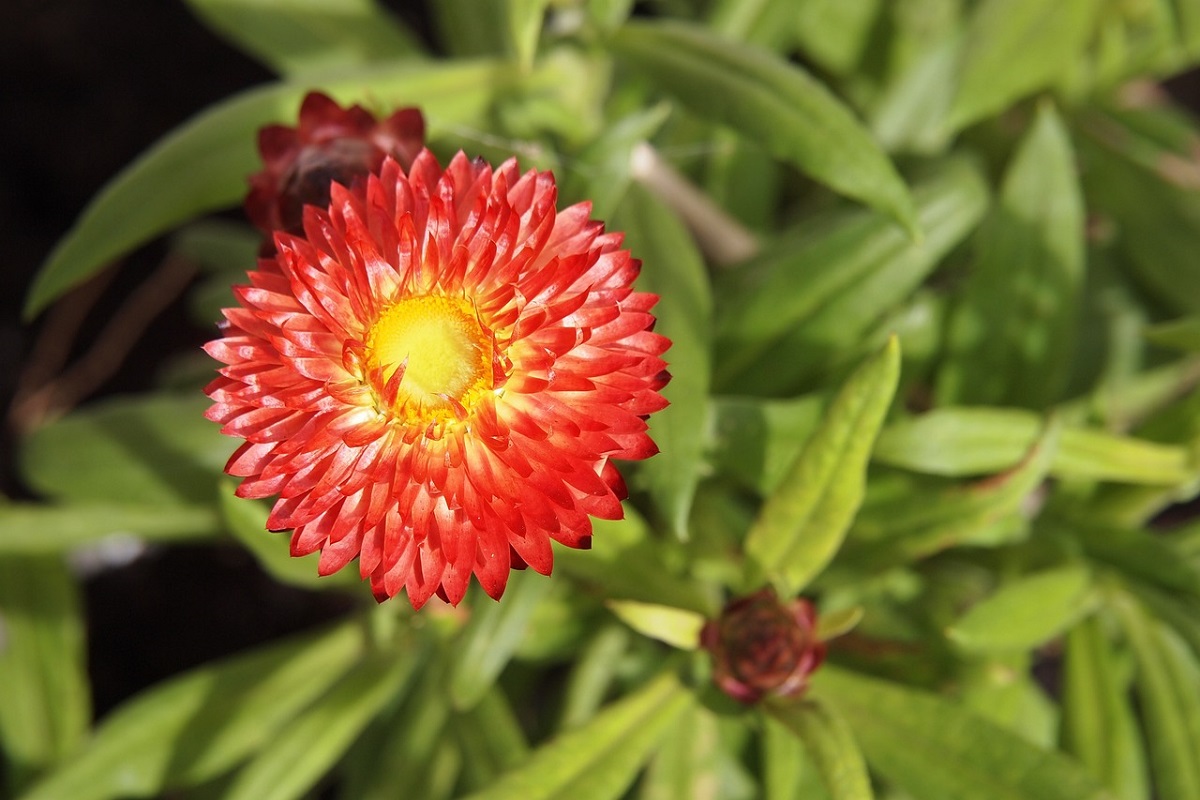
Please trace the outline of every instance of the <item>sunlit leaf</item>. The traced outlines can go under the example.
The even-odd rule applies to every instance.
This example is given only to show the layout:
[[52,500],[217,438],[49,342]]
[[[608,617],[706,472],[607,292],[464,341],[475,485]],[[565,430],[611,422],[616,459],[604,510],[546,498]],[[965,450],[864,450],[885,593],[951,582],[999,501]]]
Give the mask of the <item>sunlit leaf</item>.
[[622,795],[672,724],[695,700],[672,674],[664,674],[635,693],[610,706],[585,725],[557,737],[536,750],[525,764],[501,777],[491,787],[471,796],[470,800],[546,800],[569,797],[575,800],[614,800]]
[[[32,316],[68,289],[83,281],[116,257],[198,214],[236,204],[246,191],[245,177],[257,170],[256,131],[266,124],[294,121],[299,103],[311,86],[306,82],[274,84],[236,95],[205,110],[162,139],[108,183],[91,202],[42,267],[26,300],[26,314]],[[390,104],[421,105],[434,136],[441,124],[471,122],[483,112],[496,90],[513,80],[511,66],[483,61],[440,64],[400,62],[323,80],[322,89],[344,103],[368,98],[390,111]]]
[[1094,597],[1090,572],[1081,566],[1067,566],[1025,575],[1004,585],[994,594],[972,607],[947,629],[947,635],[961,647],[973,651],[1028,650],[1039,646],[1061,633],[1090,611]]
[[0,555],[0,750],[4,751],[10,789],[25,786],[35,775],[70,756],[85,739],[91,715],[81,600],[74,579],[61,556],[39,557],[17,557]]
[[943,403],[1014,405],[1041,409],[1060,399],[1070,367],[1084,268],[1084,210],[1069,136],[1052,104],[1042,105],[1007,169],[998,202],[977,236],[976,256],[960,301],[952,318],[948,359],[939,374],[939,392]]
[[912,796],[928,800],[967,798],[979,800],[1112,800],[1112,795],[1099,786],[1079,764],[1057,752],[1045,750],[941,697],[826,666],[815,674],[812,689],[814,696],[832,705],[845,718],[872,768]]
[[687,519],[699,479],[704,441],[700,433],[708,417],[712,299],[704,265],[688,233],[676,217],[644,188],[634,183],[613,219],[614,228],[626,231],[625,245],[643,264],[637,287],[658,294],[656,331],[672,339],[672,346],[665,355],[673,378],[662,393],[671,403],[650,420],[650,432],[661,452],[639,467],[638,479],[644,483],[661,506],[665,518],[678,538],[687,538]]
[[681,649],[692,650],[698,647],[700,630],[705,623],[705,618],[700,614],[682,609],[633,601],[612,600],[607,605],[618,617],[632,628],[642,634]]
[[920,228],[909,191],[886,156],[853,114],[827,89],[799,67],[760,50],[711,35],[702,28],[676,22],[629,22],[614,35],[610,44],[619,56],[640,68],[645,76],[702,117],[733,127],[781,158],[786,159],[834,190],[878,208],[916,234]]
[[197,16],[219,34],[282,75],[314,74],[334,70],[360,67],[369,63],[419,55],[421,47],[414,35],[374,0],[340,0],[336,3],[320,3],[309,0],[187,0],[187,4]]
[[746,552],[754,561],[756,571],[781,584],[783,596],[793,596],[821,571],[838,550],[862,500],[870,450],[894,395],[899,375],[900,359],[899,342],[893,338],[884,350],[867,361],[847,380],[780,486],[769,497],[746,537]]
[[337,681],[357,659],[363,647],[363,627],[350,622],[316,634],[307,634],[185,673],[138,695],[107,717],[84,748],[33,788],[25,800],[80,799],[157,796],[168,789],[198,783],[217,776],[271,741],[290,720]]

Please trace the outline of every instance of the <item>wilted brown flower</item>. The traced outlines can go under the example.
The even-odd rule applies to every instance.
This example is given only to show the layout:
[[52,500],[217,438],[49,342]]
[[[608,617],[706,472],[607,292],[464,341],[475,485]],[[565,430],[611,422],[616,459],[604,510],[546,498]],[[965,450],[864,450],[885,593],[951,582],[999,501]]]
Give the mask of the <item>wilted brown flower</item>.
[[773,589],[768,587],[748,596],[733,600],[725,608],[719,618],[708,622],[701,632],[701,645],[712,653],[714,660],[714,681],[720,689],[738,701],[749,704],[756,702],[765,695],[796,696],[805,690],[810,674],[824,661],[825,645],[816,638],[816,612],[811,603],[802,597],[782,603]]

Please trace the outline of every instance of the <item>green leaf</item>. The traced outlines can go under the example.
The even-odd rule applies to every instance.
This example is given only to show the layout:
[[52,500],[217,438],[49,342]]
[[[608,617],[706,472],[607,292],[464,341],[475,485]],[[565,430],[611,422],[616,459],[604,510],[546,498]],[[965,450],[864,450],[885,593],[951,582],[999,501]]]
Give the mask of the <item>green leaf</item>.
[[335,683],[360,656],[364,643],[363,628],[353,621],[315,634],[307,634],[208,666],[198,668],[139,694],[105,719],[85,748],[35,787],[23,800],[76,800],[159,795],[165,790],[200,783],[219,775],[245,757],[270,744],[287,723]]
[[871,46],[886,6],[882,0],[810,0],[798,5],[786,4],[791,12],[792,29],[803,52],[824,69],[838,76],[851,75]]
[[874,797],[862,754],[849,727],[833,708],[818,702],[802,702],[771,700],[766,705],[767,712],[803,742],[808,756],[821,774],[823,783],[831,800],[870,800]]
[[83,742],[91,716],[81,601],[75,582],[61,557],[16,557],[0,556],[0,749],[5,755],[7,778],[13,797],[35,774],[64,760]]
[[592,638],[580,649],[572,665],[565,690],[558,729],[563,731],[578,727],[593,717],[599,708],[617,676],[623,656],[629,647],[631,636],[628,628],[616,623],[600,628]]
[[838,98],[801,68],[752,47],[722,39],[695,26],[677,22],[629,22],[613,35],[610,45],[616,54],[641,69],[641,74],[703,118],[731,127],[840,193],[862,201],[891,216],[916,237],[921,229],[907,187],[877,143]]
[[800,398],[786,400],[716,397],[712,405],[714,419],[710,425],[714,439],[711,444],[708,458],[719,474],[730,476],[761,494],[766,495],[778,487],[806,441],[817,427],[827,400],[819,395],[808,395]]
[[[257,170],[256,131],[266,124],[293,121],[300,102],[311,84],[277,83],[239,94],[205,110],[158,142],[106,185],[59,243],[38,274],[26,302],[26,315],[31,317],[71,287],[77,285],[122,254],[196,215],[238,203],[245,192],[245,176]],[[438,125],[470,122],[481,115],[495,93],[512,81],[512,68],[492,61],[433,64],[406,62],[382,65],[324,81],[321,88],[345,104],[368,96],[386,108],[400,103],[421,106],[435,132]]]
[[528,570],[511,574],[503,602],[492,601],[480,590],[473,590],[473,614],[470,622],[464,629],[458,644],[459,656],[450,677],[450,698],[457,709],[468,709],[478,702],[491,687],[520,645],[537,607],[548,594],[552,584],[546,577]]
[[848,723],[871,767],[912,796],[927,800],[967,798],[985,800],[1112,800],[1112,795],[1099,786],[1076,762],[1054,751],[1048,751],[940,697],[826,666],[814,675],[812,695],[834,707]]
[[820,777],[811,762],[803,742],[789,729],[770,715],[764,715],[763,721],[762,756],[763,760],[762,779],[762,797],[766,800],[831,800]]
[[507,9],[508,23],[508,33],[513,51],[522,69],[529,69],[533,64],[546,10],[551,0],[505,0]]
[[633,629],[642,634],[678,648],[686,650],[695,650],[699,645],[699,635],[706,621],[704,616],[694,612],[667,606],[630,601],[611,600],[607,604],[614,614]]
[[376,653],[356,665],[329,691],[299,716],[239,772],[233,783],[223,796],[229,800],[290,800],[303,797],[339,760],[353,741],[385,704],[391,702],[403,689],[422,660],[423,650],[401,652]]
[[726,797],[721,792],[721,747],[719,719],[714,712],[699,704],[692,704],[676,717],[651,761],[640,786],[640,800],[695,800],[702,797]]
[[547,800],[570,797],[574,800],[615,800],[623,794],[673,723],[695,701],[673,674],[667,673],[654,680],[635,693],[610,706],[584,726],[560,735],[536,750],[522,766],[501,777],[489,788],[471,796],[469,800]]
[[632,178],[633,151],[636,146],[650,139],[662,127],[670,113],[669,105],[662,103],[618,120],[604,127],[599,136],[588,145],[575,159],[574,168],[563,176],[562,196],[573,202],[588,201],[592,202],[592,216],[598,219],[611,219],[627,194]]
[[451,722],[451,727],[463,753],[463,766],[470,789],[488,786],[500,775],[524,762],[529,754],[530,748],[515,709],[499,686],[495,685],[469,710],[455,714]]
[[1143,747],[1128,698],[1128,681],[1122,679],[1120,666],[1098,618],[1092,617],[1074,627],[1066,637],[1062,692],[1062,749],[1085,765],[1119,797],[1129,800],[1146,800],[1148,793]]
[[662,393],[671,404],[650,419],[650,433],[661,452],[640,466],[637,475],[658,502],[672,532],[680,539],[687,539],[687,521],[699,478],[705,438],[699,434],[707,420],[711,364],[710,345],[712,310],[711,290],[702,260],[685,228],[665,206],[638,184],[632,184],[612,223],[626,233],[625,245],[643,264],[638,287],[661,296],[655,310],[658,320],[655,330],[673,340],[666,357],[673,377]]
[[1041,409],[1060,399],[1070,367],[1084,268],[1084,210],[1069,136],[1053,105],[1044,103],[1019,146],[1006,172],[999,200],[977,237],[976,257],[950,328],[948,361],[939,374],[940,403],[1015,405]]
[[210,402],[199,394],[175,396],[162,395],[113,399],[96,404],[35,430],[24,442],[21,452],[21,471],[27,482],[38,492],[56,499],[112,505],[164,506],[211,503],[217,480],[232,448],[231,440],[219,434],[220,427],[203,417]]
[[941,162],[914,192],[925,237],[915,244],[881,216],[864,212],[815,218],[810,224],[793,229],[758,257],[736,271],[716,276],[714,295],[720,302],[717,318],[715,384],[727,393],[797,394],[809,391],[833,370],[848,367],[877,345],[863,342],[887,314],[905,302],[948,253],[975,227],[987,205],[987,188],[978,169],[963,159]]
[[[876,462],[934,475],[957,476],[986,474],[1006,469],[1017,463],[1036,439],[1043,420],[1037,413],[1011,408],[945,407],[889,425],[880,435],[873,457]],[[1187,449],[1095,430],[1067,428],[1062,431],[1060,445],[1051,465],[1051,473],[1057,477],[1139,484],[1176,485],[1191,481],[1193,474]]]
[[356,567],[345,568],[333,575],[323,576],[318,575],[319,553],[313,553],[300,557],[292,557],[290,550],[290,533],[268,532],[266,523],[271,504],[235,497],[235,481],[225,478],[221,483],[218,499],[219,510],[226,529],[252,554],[263,569],[274,578],[284,583],[310,589],[350,588],[360,586],[362,582]]
[[190,9],[214,31],[270,68],[283,75],[315,74],[359,67],[370,63],[421,54],[421,47],[417,39],[374,0],[340,0],[336,3],[315,3],[310,0],[186,0]]
[[1004,585],[995,593],[972,607],[947,630],[947,636],[966,650],[976,652],[1029,650],[1037,647],[1062,633],[1091,610],[1094,598],[1091,573],[1085,567],[1074,565],[1027,574]]
[[221,526],[217,513],[212,507],[191,505],[166,507],[149,505],[117,505],[102,503],[77,503],[61,507],[26,504],[0,505],[0,553],[7,555],[30,555],[59,553],[83,545],[93,544],[107,537],[134,536],[154,541],[169,541],[208,538],[216,535]]
[[1147,614],[1135,600],[1127,595],[1113,594],[1112,603],[1137,662],[1134,685],[1144,719],[1144,733],[1147,742],[1155,789],[1158,797],[1200,798],[1200,667],[1194,655],[1171,629]]
[[1196,353],[1200,351],[1200,316],[1195,315],[1185,318],[1152,326],[1145,331],[1146,338],[1155,344]]
[[780,596],[793,597],[828,564],[838,550],[863,498],[869,453],[896,390],[900,367],[899,342],[893,337],[884,350],[863,364],[846,382],[779,488],[768,498],[746,537],[746,551],[757,571],[781,585]]
[[950,127],[955,130],[1002,110],[1015,101],[1062,81],[1078,59],[1092,31],[1094,19],[1102,4],[1094,0],[1063,0],[1049,4],[1040,0],[981,0],[972,12],[960,67],[961,76],[951,112]]

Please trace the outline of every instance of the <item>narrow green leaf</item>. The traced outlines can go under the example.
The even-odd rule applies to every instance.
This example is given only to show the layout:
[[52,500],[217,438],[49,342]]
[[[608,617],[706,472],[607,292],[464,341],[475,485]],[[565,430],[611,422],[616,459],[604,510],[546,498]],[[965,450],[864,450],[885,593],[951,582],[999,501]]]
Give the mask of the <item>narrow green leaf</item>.
[[346,568],[330,576],[320,576],[317,570],[319,555],[314,553],[301,557],[292,557],[290,550],[290,533],[268,532],[266,524],[271,504],[235,497],[236,484],[233,480],[223,479],[219,490],[218,505],[225,527],[254,557],[267,573],[281,582],[310,589],[351,588],[361,585],[361,579],[355,567]]
[[197,784],[217,776],[271,741],[292,718],[335,683],[359,657],[365,644],[361,625],[348,623],[314,634],[307,634],[208,666],[198,668],[144,692],[112,713],[78,754],[35,786],[23,800],[85,800],[105,798],[156,796],[171,788]]
[[1147,800],[1148,790],[1143,748],[1128,698],[1128,681],[1121,678],[1116,656],[1098,618],[1092,617],[1074,627],[1066,637],[1062,694],[1062,749],[1084,764],[1119,797],[1129,800]]
[[532,68],[545,13],[550,0],[505,0],[507,8],[508,30],[511,46],[519,64],[525,69]]
[[428,7],[438,40],[447,54],[455,58],[505,55],[506,38],[501,33],[507,30],[508,20],[506,0],[439,0]]
[[[26,316],[34,315],[68,289],[83,281],[116,257],[195,215],[236,204],[245,192],[245,176],[256,171],[256,131],[266,124],[294,121],[298,106],[310,84],[275,84],[244,92],[207,109],[162,139],[108,183],[83,212],[40,270],[26,301]],[[512,68],[495,62],[482,61],[435,64],[403,62],[379,66],[324,81],[321,88],[344,103],[368,96],[388,110],[392,104],[420,105],[430,121],[432,131],[448,123],[468,123],[481,115],[495,92],[512,82]]]
[[993,404],[1043,408],[1062,398],[1072,356],[1084,267],[1084,210],[1070,138],[1053,105],[1045,102],[1018,147],[1004,177],[999,201],[977,236],[976,257],[950,328],[948,361],[939,374],[941,405],[956,402],[970,405]]
[[463,764],[468,790],[486,787],[503,773],[518,766],[528,758],[530,747],[515,710],[500,687],[495,685],[469,710],[455,714],[451,722],[451,727],[463,753]]
[[628,628],[617,624],[612,624],[600,629],[582,648],[573,662],[565,691],[559,723],[556,729],[563,731],[578,727],[592,718],[600,707],[618,673],[622,656],[629,647],[631,636]]
[[1080,545],[1088,557],[1125,576],[1146,584],[1189,596],[1200,603],[1200,565],[1190,562],[1183,551],[1170,539],[1152,531],[1116,525],[1103,517],[1097,518],[1085,510],[1077,516],[1061,519],[1057,517],[1051,521],[1052,529],[1059,528]]
[[862,749],[870,766],[912,796],[928,800],[959,798],[984,800],[1113,800],[1113,796],[1096,783],[1078,763],[1055,751],[1048,751],[940,697],[826,666],[813,676],[812,695],[830,704],[843,716]]
[[473,590],[473,614],[470,622],[463,631],[458,646],[460,656],[450,676],[450,696],[455,708],[468,709],[479,701],[491,687],[517,650],[537,607],[550,591],[551,581],[531,570],[512,573],[502,603],[493,601],[477,589]]
[[895,218],[916,238],[921,230],[907,187],[879,146],[847,107],[819,82],[797,66],[752,47],[722,39],[699,27],[677,22],[629,22],[613,36],[610,44],[615,53],[640,68],[644,76],[702,117],[733,128],[840,193],[864,202]]
[[1200,316],[1193,315],[1185,318],[1166,323],[1158,324],[1147,329],[1145,333],[1148,340],[1159,345],[1192,352],[1200,352]]
[[214,537],[221,528],[220,518],[212,507],[191,505],[165,507],[150,505],[116,505],[104,503],[77,503],[62,507],[27,504],[0,505],[0,555],[30,555],[60,553],[84,545],[94,544],[107,537],[132,536],[160,542]]
[[642,634],[684,650],[695,650],[699,645],[699,634],[706,620],[698,613],[672,607],[631,601],[610,600],[607,604],[614,614],[633,629]]
[[818,218],[791,231],[740,270],[715,277],[715,296],[719,301],[717,321],[715,383],[724,393],[794,395],[810,391],[836,369],[847,368],[876,346],[863,343],[888,314],[905,302],[942,260],[975,227],[987,206],[987,188],[977,167],[962,159],[942,161],[914,192],[925,237],[917,244],[879,215],[859,212]]
[[893,338],[883,351],[864,363],[846,382],[779,488],[769,497],[746,537],[746,551],[758,572],[781,584],[781,596],[792,597],[825,567],[838,550],[862,500],[870,451],[896,389],[900,366],[899,342]]
[[[955,476],[978,475],[1007,469],[1017,463],[1036,439],[1043,420],[1034,412],[1011,408],[945,407],[889,425],[880,435],[873,458],[880,463],[934,475]],[[1050,467],[1056,477],[1140,484],[1175,485],[1191,481],[1193,474],[1187,449],[1094,430],[1067,428],[1061,432],[1060,446]]]
[[21,451],[21,473],[35,490],[52,498],[89,503],[168,506],[211,502],[219,475],[232,448],[230,439],[219,434],[220,427],[203,418],[210,401],[199,395],[162,395],[113,399],[86,408],[34,431],[23,443]]
[[638,184],[633,184],[613,220],[613,226],[626,232],[625,245],[643,264],[638,287],[660,295],[655,311],[658,320],[655,330],[673,340],[666,357],[673,377],[663,392],[671,405],[650,418],[650,433],[661,452],[638,468],[638,480],[644,482],[660,505],[673,533],[680,539],[687,539],[687,521],[700,474],[705,437],[699,434],[707,419],[711,363],[710,348],[712,309],[711,290],[702,260],[685,228],[665,206]]
[[0,748],[5,755],[8,784],[13,796],[38,773],[66,759],[83,742],[91,716],[81,601],[77,587],[61,556],[39,557],[4,556],[0,558]]
[[1080,566],[1067,566],[1024,575],[1004,585],[995,593],[972,607],[947,630],[947,636],[968,651],[1012,651],[1032,649],[1059,635],[1092,609],[1094,596],[1090,571]]
[[823,783],[831,800],[870,800],[874,797],[862,754],[848,725],[831,706],[817,702],[776,701],[767,702],[766,711],[803,742],[808,756],[821,774]]
[[633,151],[636,146],[650,139],[662,127],[670,113],[670,106],[664,102],[618,120],[604,127],[599,136],[586,147],[574,160],[574,168],[563,176],[561,196],[575,202],[586,200],[592,202],[592,215],[598,219],[611,219],[628,191],[632,175]]
[[701,704],[691,704],[680,714],[676,716],[661,745],[651,760],[641,784],[640,800],[697,800],[722,797],[721,790],[720,760],[722,756],[718,716]]
[[956,130],[1001,110],[1022,97],[1060,82],[1074,65],[1092,33],[1094,19],[1103,4],[1092,0],[1063,0],[1049,4],[1039,0],[982,0],[972,11],[960,72],[961,77],[951,111],[950,127]]
[[471,796],[470,800],[547,800],[570,797],[574,800],[614,800],[621,797],[675,720],[695,701],[673,674],[667,673],[654,680],[635,693],[607,708],[586,725],[559,736],[536,750],[525,764],[501,777],[491,787]]
[[421,47],[416,37],[374,0],[340,0],[336,3],[316,3],[311,0],[186,0],[190,9],[218,34],[282,75],[316,74],[359,67],[370,63],[421,54]]
[[586,0],[586,10],[590,19],[600,30],[606,33],[616,29],[627,20],[632,10],[634,0]]
[[792,30],[799,41],[800,49],[817,64],[834,75],[843,76],[851,75],[871,46],[878,27],[882,22],[880,17],[886,6],[882,0],[811,0],[799,5],[787,4],[792,13],[791,18]]
[[1175,633],[1161,622],[1147,614],[1131,596],[1115,593],[1111,599],[1126,638],[1135,655],[1137,666],[1134,685],[1144,720],[1144,734],[1147,744],[1156,796],[1166,798],[1200,798],[1200,664]]
[[386,703],[391,702],[404,687],[421,661],[422,650],[402,654],[391,652],[374,654],[351,668],[332,689],[293,721],[243,768],[223,796],[229,800],[292,800],[303,797],[339,760],[353,741]]
[[807,440],[820,422],[826,399],[816,394],[788,400],[716,397],[712,405],[714,419],[710,425],[714,439],[711,444],[708,458],[719,474],[726,475],[765,495],[777,488]]
[[831,800],[822,780],[807,753],[804,743],[789,729],[770,715],[764,715],[762,747],[763,754],[762,781],[762,797],[766,800]]

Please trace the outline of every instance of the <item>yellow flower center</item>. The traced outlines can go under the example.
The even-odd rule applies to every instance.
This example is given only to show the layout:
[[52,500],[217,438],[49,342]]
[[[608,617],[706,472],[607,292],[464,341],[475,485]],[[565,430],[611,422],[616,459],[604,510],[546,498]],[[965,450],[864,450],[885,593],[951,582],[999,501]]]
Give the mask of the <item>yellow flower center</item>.
[[492,340],[477,320],[472,304],[465,299],[434,295],[406,298],[386,309],[369,331],[367,341],[369,367],[381,371],[382,385],[375,388],[384,396],[389,382],[400,368],[404,368],[392,408],[411,422],[445,420],[454,415],[455,403],[467,410],[478,396],[492,388]]

